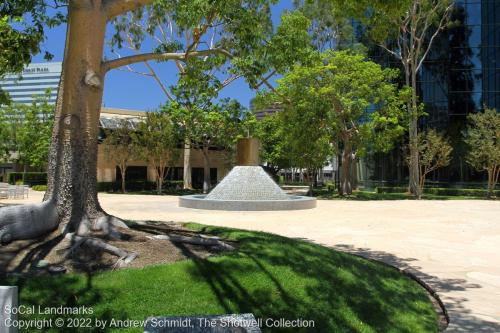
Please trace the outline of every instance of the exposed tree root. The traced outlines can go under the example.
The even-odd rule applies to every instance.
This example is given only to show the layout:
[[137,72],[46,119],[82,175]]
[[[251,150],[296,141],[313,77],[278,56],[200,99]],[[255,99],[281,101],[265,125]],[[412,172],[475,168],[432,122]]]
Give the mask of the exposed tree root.
[[[107,214],[101,209],[88,209],[88,213],[84,213],[79,219],[67,212],[61,211],[56,205],[54,200],[49,200],[37,205],[27,205],[7,207],[0,209],[0,243],[5,244],[18,240],[26,240],[44,237],[52,232],[60,235],[58,239],[66,238],[66,244],[61,243],[58,249],[53,246],[41,255],[36,257],[36,261],[43,259],[52,251],[61,251],[63,263],[67,258],[76,263],[95,265],[96,261],[88,260],[89,256],[101,260],[104,253],[108,255],[107,260],[109,267],[118,268],[127,266],[139,255],[137,249],[134,245],[130,248],[124,243],[132,239],[136,242],[141,242],[139,238],[154,240],[165,240],[175,243],[184,243],[209,247],[209,251],[220,250],[234,250],[233,246],[224,242],[219,238],[200,235],[195,232],[175,226],[161,226],[137,225],[136,230],[127,232],[129,228],[122,220]],[[114,257],[118,258],[113,266]],[[28,256],[34,260],[34,256]]]
[[160,235],[148,236],[148,238],[153,239],[157,239],[168,240],[174,242],[186,243],[191,244],[197,245],[212,246],[216,246],[222,249],[229,250],[234,250],[234,247],[226,243],[221,241],[220,239],[216,237],[198,236],[190,237],[172,234],[168,235]]
[[106,252],[113,255],[117,256],[119,258],[115,266],[119,268],[125,266],[129,264],[137,257],[137,253],[133,252],[128,252],[115,246],[109,244],[99,239],[91,237],[81,236],[73,234],[67,234],[67,237],[74,243],[66,253],[65,256],[68,257],[72,255],[79,247],[84,247],[101,252]]
[[41,204],[33,205],[24,205],[2,208],[0,211],[0,240],[2,244],[6,244],[15,240],[32,239],[40,237],[57,228],[59,224],[59,216],[55,206],[52,201],[46,201]]

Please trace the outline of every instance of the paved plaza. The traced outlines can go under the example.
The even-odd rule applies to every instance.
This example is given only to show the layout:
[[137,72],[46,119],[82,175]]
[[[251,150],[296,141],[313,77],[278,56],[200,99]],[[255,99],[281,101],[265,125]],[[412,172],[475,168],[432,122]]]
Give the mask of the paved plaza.
[[[317,208],[310,210],[282,212],[233,212],[196,210],[178,207],[178,197],[168,196],[156,196],[100,194],[101,205],[110,213],[125,219],[186,222],[197,222],[205,224],[269,232],[285,236],[304,239],[385,262],[395,266],[413,271],[437,292],[445,304],[451,320],[448,332],[466,332],[471,333],[500,332],[500,201],[349,201],[319,201]],[[43,194],[31,191],[29,199],[19,200],[0,200],[0,204],[40,202]]]

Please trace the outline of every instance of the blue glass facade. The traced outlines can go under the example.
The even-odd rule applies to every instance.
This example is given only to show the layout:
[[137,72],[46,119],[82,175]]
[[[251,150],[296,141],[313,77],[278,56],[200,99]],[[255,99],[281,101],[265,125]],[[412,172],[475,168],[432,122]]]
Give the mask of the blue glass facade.
[[[419,98],[425,105],[426,117],[421,117],[421,128],[435,128],[446,133],[453,147],[452,160],[448,167],[439,169],[428,177],[428,180],[449,182],[484,181],[485,174],[476,172],[470,168],[465,159],[468,150],[463,140],[463,132],[467,124],[466,117],[469,113],[481,111],[485,105],[490,108],[496,108],[500,113],[500,0],[456,0],[452,16],[453,24],[438,36],[419,74]],[[399,147],[389,154],[375,154],[367,159],[367,166],[371,171],[370,179],[377,182],[385,181],[404,184],[408,176],[408,172],[401,154],[401,148]],[[398,60],[390,57],[379,48],[373,48],[371,58],[385,66],[401,68]]]
[[484,105],[491,108],[497,108],[500,112],[500,0],[458,0],[453,11],[453,25],[443,33],[434,46],[420,74],[420,95],[429,116],[424,119],[424,125],[444,129],[448,128],[455,118],[464,120],[466,115],[472,112],[480,111]]

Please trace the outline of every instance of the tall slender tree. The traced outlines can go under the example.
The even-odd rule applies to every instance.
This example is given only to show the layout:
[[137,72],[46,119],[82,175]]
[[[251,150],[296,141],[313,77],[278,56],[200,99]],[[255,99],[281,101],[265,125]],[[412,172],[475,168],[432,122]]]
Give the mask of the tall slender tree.
[[450,22],[451,14],[454,4],[454,0],[399,0],[395,1],[375,0],[350,1],[344,0],[330,0],[337,9],[342,8],[351,15],[355,16],[358,21],[365,26],[366,32],[372,40],[391,55],[400,61],[404,70],[405,84],[410,88],[411,94],[407,104],[409,147],[409,184],[410,190],[418,199],[421,195],[420,187],[418,137],[418,121],[422,113],[419,105],[418,86],[418,76],[424,62],[427,58],[438,36]]

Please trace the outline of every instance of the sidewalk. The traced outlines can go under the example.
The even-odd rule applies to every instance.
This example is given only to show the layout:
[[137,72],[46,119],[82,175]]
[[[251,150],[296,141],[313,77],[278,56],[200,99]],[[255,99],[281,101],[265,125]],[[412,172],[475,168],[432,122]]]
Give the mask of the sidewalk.
[[[388,263],[395,266],[416,271],[418,276],[438,292],[448,310],[451,320],[448,332],[478,333],[485,332],[500,332],[500,201],[319,201],[317,208],[311,210],[284,212],[237,212],[203,211],[177,207],[178,197],[100,194],[102,207],[110,213],[126,219],[189,222],[270,232],[289,237],[304,238],[323,245],[358,254]],[[41,202],[42,193],[31,192],[28,200],[0,200],[0,206],[4,203]]]

